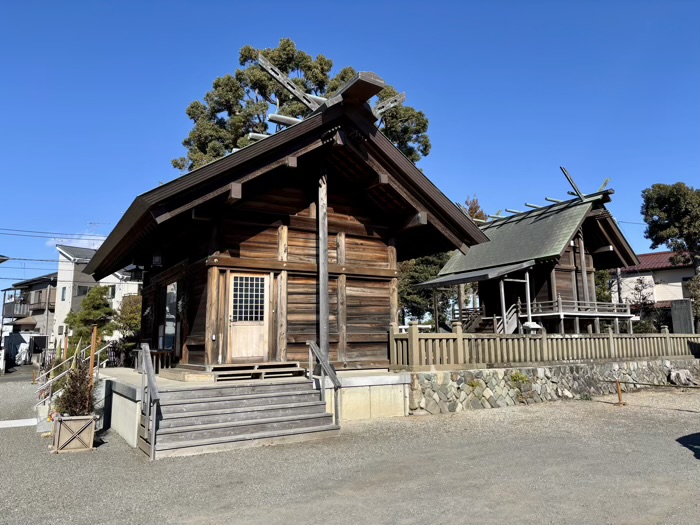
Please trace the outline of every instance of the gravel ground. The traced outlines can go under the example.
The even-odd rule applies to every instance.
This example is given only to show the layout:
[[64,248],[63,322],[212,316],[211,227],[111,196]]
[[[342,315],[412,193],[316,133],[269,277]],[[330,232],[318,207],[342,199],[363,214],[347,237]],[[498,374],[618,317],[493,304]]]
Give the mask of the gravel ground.
[[[178,523],[182,524],[237,523],[269,525],[308,522],[343,524],[368,523],[424,524],[433,523],[487,523],[550,524],[575,523],[696,524],[700,512],[700,393],[663,390],[625,395],[628,407],[613,407],[614,398],[551,403],[494,410],[472,411],[449,416],[400,418],[343,424],[342,434],[335,439],[149,462],[143,453],[129,448],[119,436],[109,434],[94,453],[48,455],[47,444],[29,428],[0,429],[0,470],[3,474],[0,523]],[[47,485],[38,481],[38,472],[46,477]]]
[[[12,372],[0,377],[0,420],[5,420],[24,419],[34,417],[34,413],[32,407],[37,400],[36,391],[39,385],[32,385],[32,371],[38,369],[30,365],[14,368]],[[4,437],[0,434],[0,442]]]

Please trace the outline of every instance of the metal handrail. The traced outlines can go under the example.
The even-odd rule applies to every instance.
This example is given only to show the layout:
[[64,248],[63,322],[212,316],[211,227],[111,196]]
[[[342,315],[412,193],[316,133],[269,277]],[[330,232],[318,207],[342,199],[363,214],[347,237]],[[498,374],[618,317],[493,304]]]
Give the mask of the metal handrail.
[[320,349],[315,341],[310,340],[306,342],[309,347],[309,375],[313,375],[312,353],[321,367],[321,379],[320,383],[321,391],[321,400],[325,402],[325,377],[328,376],[334,387],[334,421],[336,425],[340,425],[340,391],[342,384],[330,364],[328,359],[323,356]]
[[[36,380],[39,382],[46,376],[50,376],[51,373],[58,368],[62,367],[69,359],[66,359],[51,369],[38,376]],[[81,350],[76,349],[76,353],[75,351],[73,358],[74,357],[80,352],[82,354],[88,348],[90,348],[90,345],[89,345]]]
[[[45,391],[48,386],[49,389],[49,395],[43,398],[33,406],[36,407],[45,404],[48,400],[50,408],[53,397],[60,393],[62,389],[53,393],[53,384],[69,372],[78,356],[78,352],[76,351],[72,358],[68,359],[50,370],[52,371],[57,368],[64,365],[72,359],[73,363],[67,370],[45,382],[34,393],[41,395],[41,393]],[[99,380],[100,354],[111,345],[108,344],[95,352],[95,356],[97,357],[97,365],[95,368],[96,379]],[[87,356],[82,359],[83,362],[88,361],[91,356]]]
[[142,379],[141,393],[142,413],[145,416],[150,445],[150,460],[155,460],[155,448],[157,424],[157,418],[160,396],[152,361],[149,345],[143,345],[141,349],[142,353],[141,365]]

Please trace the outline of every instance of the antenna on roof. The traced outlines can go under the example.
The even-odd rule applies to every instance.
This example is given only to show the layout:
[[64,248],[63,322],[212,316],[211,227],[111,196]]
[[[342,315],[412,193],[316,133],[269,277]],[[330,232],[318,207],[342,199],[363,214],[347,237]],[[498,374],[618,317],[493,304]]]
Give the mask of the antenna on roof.
[[572,195],[577,196],[582,200],[584,200],[585,196],[580,190],[574,181],[572,177],[564,167],[560,166],[561,171],[563,172],[567,180],[572,187],[575,193],[567,192]]
[[601,192],[606,189],[611,179],[610,178],[606,178],[598,190],[598,192]]

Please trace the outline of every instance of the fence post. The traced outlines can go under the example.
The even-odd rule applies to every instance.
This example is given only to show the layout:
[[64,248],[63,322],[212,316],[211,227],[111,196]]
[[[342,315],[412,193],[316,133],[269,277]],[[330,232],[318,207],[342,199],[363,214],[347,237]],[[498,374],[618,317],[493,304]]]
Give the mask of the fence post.
[[613,331],[612,327],[608,326],[607,330],[608,332],[608,349],[609,357],[613,359],[617,358],[614,338]]
[[668,326],[664,325],[661,328],[661,333],[663,334],[664,338],[664,356],[671,356],[672,354],[671,346],[670,341],[670,336]]
[[548,341],[547,337],[547,333],[546,329],[542,326],[541,333],[542,340],[541,345],[542,350],[541,355],[543,361],[548,361],[549,359]]
[[398,363],[396,347],[396,343],[395,336],[398,331],[398,324],[392,321],[389,326],[389,339],[390,361],[391,365],[397,365]]
[[457,335],[456,346],[456,353],[455,360],[452,364],[462,364],[466,362],[464,350],[465,346],[464,344],[462,323],[458,321],[452,323],[452,332]]
[[420,354],[418,334],[419,334],[418,325],[418,321],[409,321],[408,325],[408,346],[409,366],[418,366],[423,364],[420,359]]

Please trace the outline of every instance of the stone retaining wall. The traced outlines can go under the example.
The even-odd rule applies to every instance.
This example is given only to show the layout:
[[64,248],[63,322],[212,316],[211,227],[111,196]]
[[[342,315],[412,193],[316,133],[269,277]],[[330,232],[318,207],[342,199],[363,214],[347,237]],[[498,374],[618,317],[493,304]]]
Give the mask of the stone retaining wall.
[[[678,360],[631,361],[615,363],[556,365],[544,367],[509,368],[420,373],[412,373],[409,395],[409,408],[411,412],[437,414],[484,408],[495,408],[563,399],[578,399],[617,392],[615,384],[604,382],[619,379],[622,383],[636,381],[658,385],[667,384],[671,370],[688,369],[696,377],[700,377],[700,360]],[[640,389],[644,386],[622,384],[624,392]]]

